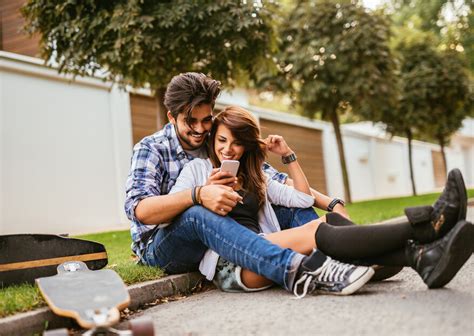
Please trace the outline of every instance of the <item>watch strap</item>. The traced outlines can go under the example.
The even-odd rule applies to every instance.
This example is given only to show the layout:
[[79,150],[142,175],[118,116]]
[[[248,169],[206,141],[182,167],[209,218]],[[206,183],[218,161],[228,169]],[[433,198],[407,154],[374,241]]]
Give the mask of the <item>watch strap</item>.
[[295,153],[291,153],[290,155],[284,156],[281,157],[281,160],[283,164],[288,164],[297,160],[297,157]]
[[338,198],[334,198],[329,204],[327,208],[328,213],[329,212],[332,212],[334,208],[337,204],[345,205],[345,203],[342,199]]

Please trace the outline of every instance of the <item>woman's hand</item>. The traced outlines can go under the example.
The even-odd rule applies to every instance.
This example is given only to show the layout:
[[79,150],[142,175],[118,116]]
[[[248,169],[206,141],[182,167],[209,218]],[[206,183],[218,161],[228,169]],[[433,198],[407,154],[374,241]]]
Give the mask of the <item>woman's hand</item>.
[[238,179],[228,172],[221,172],[219,168],[214,168],[211,172],[211,173],[206,183],[206,185],[223,185],[231,187],[235,187],[237,184]]
[[242,201],[242,197],[231,188],[226,186],[220,185],[207,185],[202,187],[200,191],[200,195],[201,201],[203,206],[208,209],[221,216],[225,216],[235,207],[237,203]]
[[282,136],[278,135],[270,135],[263,141],[266,143],[267,147],[268,150],[273,153],[280,156],[287,156],[291,154],[293,152],[288,145]]

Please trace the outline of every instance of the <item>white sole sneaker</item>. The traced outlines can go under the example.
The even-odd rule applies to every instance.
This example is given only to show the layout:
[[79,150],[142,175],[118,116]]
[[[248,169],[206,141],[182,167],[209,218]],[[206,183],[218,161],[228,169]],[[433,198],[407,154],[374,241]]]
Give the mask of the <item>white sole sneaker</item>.
[[351,276],[355,275],[357,278],[349,285],[339,292],[331,292],[320,290],[315,291],[320,294],[335,295],[344,296],[353,294],[363,286],[371,279],[375,272],[371,267],[358,267],[359,272],[356,274],[353,273]]

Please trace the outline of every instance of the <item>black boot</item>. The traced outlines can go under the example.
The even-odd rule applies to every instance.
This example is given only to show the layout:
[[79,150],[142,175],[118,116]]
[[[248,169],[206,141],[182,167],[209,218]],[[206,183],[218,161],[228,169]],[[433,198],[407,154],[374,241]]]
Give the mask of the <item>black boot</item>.
[[449,283],[459,270],[469,258],[473,252],[474,240],[474,225],[463,220],[458,222],[452,230],[443,237],[429,244],[422,245],[418,244],[411,240],[408,243],[406,250],[406,256],[409,263],[414,270],[415,269],[429,288],[439,288]]
[[453,169],[449,173],[445,187],[441,195],[433,206],[428,206],[410,207],[405,209],[405,213],[414,230],[415,240],[420,243],[429,243],[444,236],[455,226],[458,221],[466,219],[467,203],[467,195],[462,175],[459,169]]

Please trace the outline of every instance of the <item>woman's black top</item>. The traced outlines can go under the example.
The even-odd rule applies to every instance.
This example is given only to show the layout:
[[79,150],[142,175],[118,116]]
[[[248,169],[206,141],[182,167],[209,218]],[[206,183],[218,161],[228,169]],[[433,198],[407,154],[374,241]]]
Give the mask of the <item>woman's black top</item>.
[[257,197],[254,193],[245,193],[241,190],[238,190],[239,195],[243,197],[243,204],[238,202],[237,204],[228,215],[240,224],[246,227],[252,231],[260,234],[260,227],[258,221],[258,213],[259,209]]

